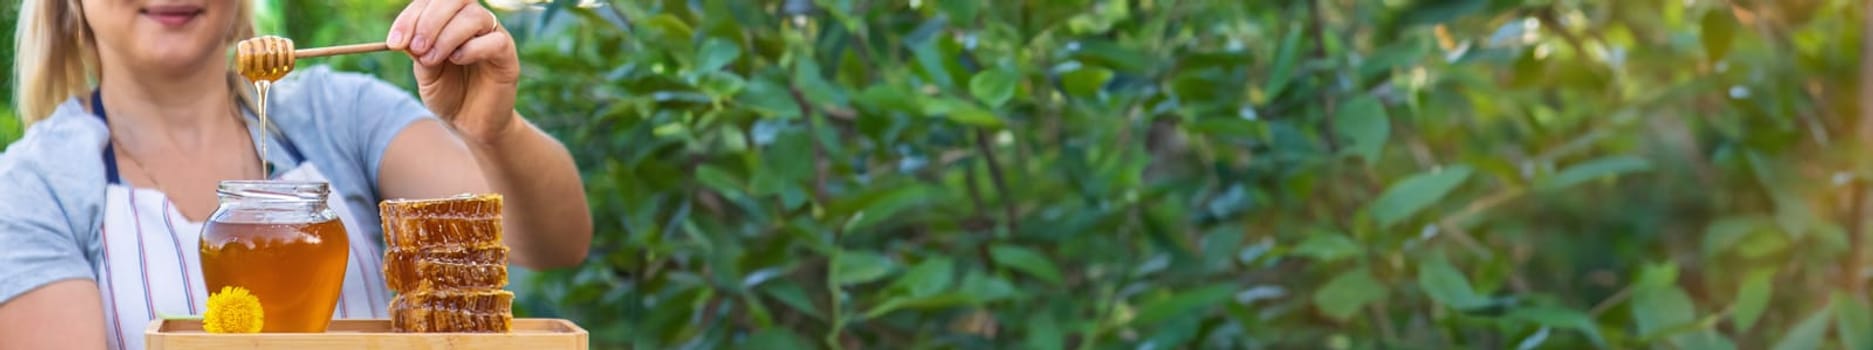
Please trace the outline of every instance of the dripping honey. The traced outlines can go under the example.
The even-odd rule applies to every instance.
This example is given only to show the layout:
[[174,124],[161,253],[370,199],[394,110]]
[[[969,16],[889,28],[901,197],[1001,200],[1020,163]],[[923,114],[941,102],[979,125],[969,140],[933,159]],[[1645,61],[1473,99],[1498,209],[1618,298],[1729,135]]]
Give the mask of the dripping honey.
[[266,36],[237,42],[236,70],[245,78],[253,84],[258,102],[257,112],[261,127],[261,141],[256,145],[263,177],[270,173],[265,160],[267,156],[267,147],[270,137],[266,129],[269,124],[267,102],[272,83],[282,78],[293,70],[295,63],[293,52],[293,44],[290,39],[274,36]]
[[204,230],[200,246],[204,278],[209,291],[219,291],[224,286],[234,286],[247,289],[260,300],[264,316],[262,332],[324,332],[328,326],[344,280],[348,257],[348,236],[341,222],[335,219],[313,223],[290,223],[286,224],[210,222]]

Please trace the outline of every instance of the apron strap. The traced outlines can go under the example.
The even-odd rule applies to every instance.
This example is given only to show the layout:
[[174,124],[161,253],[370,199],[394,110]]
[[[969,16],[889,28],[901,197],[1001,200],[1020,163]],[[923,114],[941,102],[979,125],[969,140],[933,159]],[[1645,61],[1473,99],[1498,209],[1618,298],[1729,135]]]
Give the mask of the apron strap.
[[[106,169],[107,181],[108,184],[122,184],[120,177],[114,154],[114,148],[115,142],[107,142],[102,152],[102,157]],[[91,98],[91,107],[93,114],[108,125],[108,119],[107,114],[101,102],[101,89],[93,91]]]
[[[284,133],[262,124],[263,130],[279,141],[282,150],[288,154],[290,162],[295,166],[307,160],[292,141]],[[107,180],[107,184],[122,184],[114,151],[115,142],[107,142],[102,153],[102,158],[105,164]],[[108,125],[108,114],[101,101],[101,89],[92,91],[91,102],[93,114]],[[268,174],[269,178],[277,174]],[[283,167],[289,170],[292,167]],[[267,155],[261,155],[264,159]],[[280,170],[282,167],[274,167]]]

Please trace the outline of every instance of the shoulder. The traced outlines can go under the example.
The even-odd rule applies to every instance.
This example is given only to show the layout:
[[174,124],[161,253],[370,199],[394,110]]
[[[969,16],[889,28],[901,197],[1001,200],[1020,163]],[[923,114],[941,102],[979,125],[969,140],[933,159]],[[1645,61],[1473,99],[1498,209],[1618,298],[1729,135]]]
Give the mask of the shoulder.
[[104,123],[88,112],[74,99],[56,108],[52,116],[29,127],[21,139],[9,144],[0,156],[0,248],[0,287],[0,304],[39,287],[63,279],[94,278],[92,272],[100,246],[97,233],[102,221],[102,206],[106,187],[101,153],[108,138]]
[[108,130],[102,121],[83,108],[76,98],[59,106],[51,116],[30,126],[20,139],[8,145],[0,157],[0,221],[52,221],[56,218],[64,218],[65,230],[77,232],[88,226],[101,202],[106,182],[102,153],[108,141]]
[[336,71],[327,66],[310,66],[297,71],[277,83],[273,88],[272,98],[275,100],[268,106],[293,109],[312,108],[334,109],[367,108],[372,106],[356,106],[360,102],[367,102],[366,98],[376,95],[389,94],[405,98],[411,98],[408,93],[387,82],[366,74]]
[[31,174],[81,181],[96,178],[99,185],[103,183],[102,151],[109,141],[108,130],[103,121],[85,109],[76,98],[59,105],[51,116],[28,127],[20,139],[8,145],[0,157],[0,177],[14,177],[18,175]]
[[421,103],[409,92],[373,76],[359,73],[335,71],[326,66],[313,66],[293,73],[275,85],[267,105],[278,124],[308,130],[319,130],[326,133],[356,131],[361,128],[375,127],[386,114],[394,115],[409,114],[401,117],[417,117],[430,115]]

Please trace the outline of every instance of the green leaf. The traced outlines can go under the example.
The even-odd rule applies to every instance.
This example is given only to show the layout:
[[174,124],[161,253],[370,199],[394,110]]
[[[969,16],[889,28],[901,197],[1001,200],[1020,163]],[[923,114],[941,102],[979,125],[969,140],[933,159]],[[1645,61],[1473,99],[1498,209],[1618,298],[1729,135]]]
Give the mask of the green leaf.
[[895,281],[890,288],[902,291],[913,297],[922,297],[936,294],[946,290],[953,281],[954,267],[954,260],[948,257],[934,257],[925,260],[909,270]]
[[991,276],[980,270],[972,270],[965,277],[963,281],[955,291],[969,298],[972,303],[984,303],[996,301],[1016,296],[1019,292],[1011,283],[998,277]]
[[679,43],[687,49],[689,40],[693,34],[693,30],[689,25],[679,18],[671,14],[659,14],[646,21],[647,27],[655,29],[667,43]]
[[1701,33],[1700,38],[1708,59],[1713,62],[1722,60],[1729,51],[1739,24],[1728,7],[1713,7],[1706,11],[1700,22]]
[[969,294],[961,293],[943,293],[926,296],[899,296],[893,297],[865,311],[862,316],[868,319],[875,318],[902,309],[939,309],[980,302],[977,298]]
[[736,101],[746,106],[750,109],[764,116],[773,118],[790,119],[798,117],[800,110],[799,105],[793,100],[787,87],[783,84],[765,79],[756,79],[748,83],[740,93],[736,95]]
[[1064,349],[1062,331],[1054,316],[1047,312],[1036,312],[1027,319],[1027,335],[1023,344],[1026,349],[1049,350]]
[[1038,252],[1024,247],[1005,244],[997,244],[991,247],[991,256],[997,264],[1023,272],[1053,284],[1062,284],[1062,277],[1061,273],[1051,260]]
[[762,289],[768,295],[800,312],[814,317],[823,319],[824,317],[807,296],[803,288],[791,282],[785,281],[777,281],[765,285]]
[[704,72],[719,70],[739,57],[741,53],[740,48],[735,43],[717,38],[709,38],[703,44],[697,54],[698,61],[695,70]]
[[1548,191],[1559,190],[1589,181],[1605,177],[1616,176],[1628,173],[1647,171],[1651,169],[1651,163],[1646,159],[1628,155],[1615,155],[1592,160],[1571,166],[1564,170],[1539,182],[1537,190]]
[[738,93],[746,86],[746,81],[739,76],[726,71],[710,71],[697,76],[697,86],[712,97],[719,99],[724,99],[735,96]]
[[876,280],[885,276],[893,270],[896,265],[891,260],[875,253],[859,251],[845,251],[835,257],[832,271],[834,282],[840,285],[848,285],[864,283]]
[[1869,310],[1868,304],[1860,297],[1837,291],[1832,295],[1832,302],[1835,306],[1836,320],[1836,333],[1840,338],[1844,349],[1866,349],[1873,348],[1873,311]]
[[1429,25],[1447,22],[1482,9],[1490,1],[1486,0],[1419,0],[1413,2],[1409,9],[1404,12],[1404,23],[1412,25]]
[[1463,274],[1450,264],[1442,254],[1433,252],[1428,260],[1419,265],[1418,278],[1419,285],[1430,298],[1440,303],[1462,310],[1468,310],[1489,305],[1490,301],[1486,298],[1477,294],[1468,280]]
[[864,107],[882,111],[893,111],[916,114],[923,113],[923,104],[920,98],[909,93],[906,88],[893,85],[873,85],[863,90],[855,96],[854,101]]
[[1281,95],[1294,79],[1296,63],[1300,60],[1301,52],[1300,46],[1303,29],[1299,24],[1290,24],[1278,47],[1272,69],[1269,73],[1269,78],[1264,85],[1265,95],[1272,99]]
[[1632,300],[1631,310],[1639,334],[1648,337],[1658,336],[1661,331],[1687,325],[1695,321],[1695,309],[1688,295],[1681,289],[1674,285],[1641,287],[1637,289]]
[[1727,252],[1748,237],[1765,229],[1774,227],[1775,223],[1773,219],[1760,215],[1748,214],[1750,215],[1733,216],[1721,218],[1710,223],[1705,230],[1703,249],[1706,256],[1715,256]]
[[960,124],[979,127],[998,128],[1004,125],[1001,118],[986,110],[970,102],[954,99],[933,99],[923,105],[923,113],[928,116],[941,116]]
[[1215,305],[1228,300],[1236,290],[1235,286],[1227,285],[1216,285],[1198,289],[1185,291],[1170,297],[1147,304],[1141,307],[1138,314],[1132,319],[1132,325],[1152,325],[1170,318],[1197,312],[1215,309]]
[[1766,308],[1773,293],[1774,286],[1772,278],[1775,272],[1773,268],[1760,268],[1748,273],[1740,284],[1732,315],[1732,324],[1739,330],[1750,330]]
[[1791,173],[1789,161],[1754,151],[1746,153],[1746,158],[1750,167],[1758,182],[1768,193],[1771,200],[1775,205],[1775,219],[1784,232],[1795,239],[1800,239],[1807,235],[1816,221],[1820,221],[1818,216],[1810,206],[1796,183],[1801,175]]
[[1247,138],[1266,138],[1269,134],[1268,126],[1260,121],[1229,117],[1219,117],[1215,118],[1203,118],[1192,123],[1188,126],[1191,130],[1205,135]]
[[805,350],[816,349],[812,344],[786,327],[774,327],[763,329],[754,333],[741,347],[746,348],[755,348],[781,350]]
[[1104,86],[1114,76],[1114,72],[1107,68],[1092,66],[1086,66],[1064,74],[1061,79],[1064,90],[1070,95],[1080,98],[1092,98],[1097,97],[1099,92]]
[[1819,349],[1823,343],[1826,332],[1833,315],[1834,304],[1830,304],[1814,312],[1787,330],[1779,340],[1773,345],[1772,350],[1808,350]]
[[1422,172],[1395,183],[1385,190],[1371,206],[1372,215],[1382,227],[1389,227],[1409,218],[1426,207],[1444,197],[1467,179],[1473,171],[1470,167],[1463,165],[1455,165],[1444,169]]
[[697,167],[695,176],[697,181],[715,191],[730,194],[737,194],[745,191],[745,187],[741,185],[741,181],[732,175],[721,169],[711,165],[704,164]]
[[1364,252],[1362,246],[1345,235],[1336,232],[1326,231],[1321,231],[1309,235],[1306,239],[1292,250],[1293,254],[1310,257],[1323,262],[1329,262],[1359,255]]
[[1650,264],[1642,268],[1637,283],[1638,287],[1643,289],[1648,288],[1660,288],[1672,286],[1677,283],[1678,273],[1678,269],[1674,262],[1664,262],[1662,263]]
[[889,222],[905,210],[929,203],[932,199],[941,198],[937,190],[928,185],[913,184],[898,186],[875,186],[860,194],[837,199],[828,206],[830,215],[841,216],[854,216],[845,228],[849,231],[859,231],[880,223]]
[[1388,289],[1370,275],[1369,271],[1362,267],[1344,272],[1334,278],[1315,292],[1312,299],[1317,309],[1326,316],[1335,320],[1346,320],[1361,308],[1370,303],[1384,298]]
[[943,12],[949,16],[952,23],[969,23],[973,22],[980,7],[979,0],[939,0],[938,4]]
[[1359,69],[1360,75],[1369,77],[1382,74],[1398,67],[1405,66],[1417,63],[1429,52],[1430,46],[1422,40],[1412,40],[1407,38],[1392,43],[1378,50],[1369,58],[1360,63]]
[[918,65],[932,82],[946,90],[955,88],[956,82],[953,80],[949,66],[945,63],[957,58],[943,50],[941,43],[942,39],[932,38],[912,45],[912,52],[916,59]]
[[1577,310],[1551,306],[1533,306],[1514,309],[1508,317],[1549,327],[1570,329],[1581,332],[1598,347],[1606,347],[1605,341],[1599,332],[1597,324],[1584,312]]
[[982,108],[971,105],[966,105],[963,107],[949,112],[945,115],[951,120],[961,124],[978,127],[993,128],[1001,128],[1003,125],[1003,120],[991,112]]
[[1550,333],[1550,328],[1544,326],[1517,344],[1516,349],[1519,350],[1533,350],[1537,349],[1543,344],[1544,344]]
[[1350,140],[1349,150],[1360,156],[1369,164],[1378,163],[1391,131],[1390,121],[1385,109],[1378,99],[1369,95],[1363,95],[1343,102],[1335,111],[1335,120],[1340,136]]
[[988,69],[978,72],[970,81],[970,91],[975,98],[990,108],[999,108],[1014,96],[1017,77],[1013,73],[1000,69]]
[[1733,349],[1734,344],[1708,327],[1716,322],[1714,315],[1705,320],[1699,320],[1696,309],[1689,295],[1675,283],[1679,271],[1674,263],[1667,262],[1650,265],[1642,269],[1639,279],[1633,287],[1635,291],[1630,308],[1641,339],[1662,339],[1677,348],[1696,349]]
[[1718,332],[1714,329],[1705,328],[1691,333],[1675,337],[1671,340],[1681,349],[1734,350],[1736,347],[1733,342]]
[[839,85],[835,85],[823,78],[821,69],[815,60],[796,60],[793,82],[814,106],[843,105],[848,102],[844,92],[845,88]]

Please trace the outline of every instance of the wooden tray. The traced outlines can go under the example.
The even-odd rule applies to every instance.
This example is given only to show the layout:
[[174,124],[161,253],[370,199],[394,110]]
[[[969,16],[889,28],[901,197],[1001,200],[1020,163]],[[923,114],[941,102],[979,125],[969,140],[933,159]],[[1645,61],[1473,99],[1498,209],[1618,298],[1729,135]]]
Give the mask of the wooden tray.
[[571,322],[561,319],[531,319],[515,318],[512,332],[502,334],[480,333],[392,333],[388,319],[351,319],[333,320],[326,333],[280,333],[212,334],[203,332],[200,320],[154,320],[146,330],[146,348],[152,350],[175,349],[441,349],[500,349],[581,350],[588,349],[588,332]]

